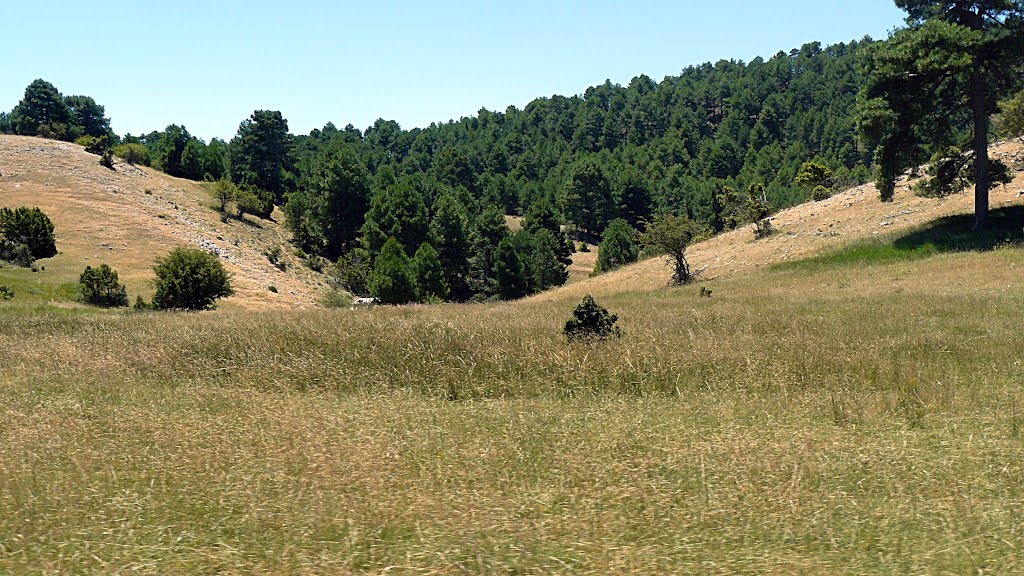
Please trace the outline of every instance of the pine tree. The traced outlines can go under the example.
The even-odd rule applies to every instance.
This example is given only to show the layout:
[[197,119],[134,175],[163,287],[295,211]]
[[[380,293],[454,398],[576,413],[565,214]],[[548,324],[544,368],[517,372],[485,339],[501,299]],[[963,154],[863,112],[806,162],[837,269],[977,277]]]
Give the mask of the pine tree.
[[382,302],[388,304],[404,304],[416,300],[416,280],[411,260],[406,253],[400,242],[392,236],[385,243],[376,258],[368,280],[368,287],[371,294]]
[[424,242],[416,252],[413,262],[416,278],[417,296],[420,301],[426,301],[432,298],[446,300],[450,292],[445,281],[444,271],[437,252],[431,244]]
[[563,285],[568,280],[567,265],[560,255],[565,250],[566,244],[557,236],[544,228],[533,234],[532,272],[533,276],[532,283],[535,290],[542,291],[549,288]]
[[370,208],[365,217],[365,221],[360,230],[362,246],[371,255],[378,253],[386,241],[391,237],[397,239],[407,252],[411,252],[427,239],[429,224],[423,199],[418,190],[406,179],[375,193],[370,203]]
[[604,273],[636,261],[639,256],[639,248],[637,242],[638,232],[628,224],[626,220],[620,218],[611,221],[603,233],[598,255],[596,273]]
[[[324,244],[323,251],[325,256],[333,260],[352,247],[364,222],[364,216],[369,208],[371,193],[368,174],[353,151],[348,146],[336,146],[326,149],[313,170],[305,193],[310,199],[309,215],[314,226],[321,232]],[[400,231],[388,230],[392,234]]]
[[[877,144],[878,186],[883,200],[892,200],[896,176],[904,169],[915,165],[927,156],[927,151],[953,146],[971,152],[975,190],[975,229],[988,224],[990,178],[988,151],[989,116],[995,111],[997,99],[1024,84],[1021,56],[1024,51],[1024,2],[1017,0],[946,1],[896,0],[896,5],[907,11],[909,26],[869,51],[867,62],[868,79],[860,95],[859,129],[868,141]],[[964,116],[971,118],[966,122],[957,121]]]
[[466,210],[456,197],[453,192],[446,192],[439,196],[433,207],[434,216],[430,223],[429,236],[431,242],[436,248],[444,273],[444,278],[452,297],[458,301],[469,297],[468,290],[470,226]]
[[69,130],[72,118],[64,99],[54,85],[41,79],[37,79],[26,87],[23,98],[11,112],[11,123],[16,134],[32,136],[39,135],[42,129],[48,129],[55,135],[65,139],[72,135]]
[[495,272],[496,260],[496,250],[500,243],[508,238],[509,231],[501,211],[493,205],[487,207],[476,220],[470,239],[471,248],[469,261],[470,265],[469,281],[471,292],[486,297],[494,296],[500,292]]
[[611,186],[603,169],[596,159],[588,157],[576,163],[572,168],[565,186],[565,206],[567,218],[582,231],[591,234],[598,234],[606,225],[614,210]]
[[509,300],[520,298],[528,293],[529,281],[519,254],[511,238],[507,236],[501,240],[496,249],[494,256],[493,272],[498,292],[502,299]]
[[241,123],[230,147],[233,180],[239,184],[245,184],[269,192],[274,203],[283,203],[286,190],[286,181],[291,162],[289,156],[292,145],[292,137],[288,131],[288,125],[280,111],[256,110],[250,117]]

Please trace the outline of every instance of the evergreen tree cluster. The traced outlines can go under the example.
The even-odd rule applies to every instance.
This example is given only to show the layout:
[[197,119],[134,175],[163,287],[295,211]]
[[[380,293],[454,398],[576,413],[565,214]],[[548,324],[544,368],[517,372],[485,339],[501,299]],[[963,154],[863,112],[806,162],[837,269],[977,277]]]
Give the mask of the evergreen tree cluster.
[[[383,286],[404,286],[402,300],[425,298],[414,286],[417,255],[438,255],[444,280],[429,293],[455,300],[519,297],[564,282],[571,251],[563,231],[568,229],[597,244],[614,221],[606,266],[612,268],[636,259],[635,236],[654,215],[685,215],[701,227],[721,230],[728,226],[717,197],[730,188],[746,189],[756,185],[759,204],[769,211],[809,199],[812,189],[794,181],[803,165],[809,161],[828,170],[830,186],[869,180],[873,150],[857,143],[853,114],[861,78],[857,62],[869,40],[823,48],[817,43],[751,63],[726,61],[689,68],[658,83],[642,75],[625,87],[608,83],[588,89],[582,96],[539,98],[520,110],[510,106],[504,113],[481,110],[476,116],[406,131],[393,121],[379,120],[366,130],[331,125],[291,139],[289,161],[278,164],[295,188],[287,194],[285,213],[296,242],[304,251],[331,259],[358,252],[344,260],[369,263],[369,292],[379,296]],[[505,225],[504,215],[524,216],[524,229],[514,233]],[[746,221],[754,221],[751,208],[742,206]],[[389,243],[384,265],[376,261]],[[379,270],[388,270],[386,283]]]
[[[205,143],[177,124],[146,135],[109,138],[117,155],[180,177],[232,182],[230,200],[238,212],[269,218],[275,205],[282,206],[296,245],[309,255],[343,263],[346,274],[365,286],[349,286],[392,301],[495,299],[516,298],[565,283],[572,250],[566,229],[595,244],[613,223],[602,266],[610,269],[636,259],[635,237],[655,215],[680,214],[707,228],[724,229],[726,220],[716,199],[727,189],[763,185],[763,197],[774,209],[806,200],[810,191],[793,183],[802,164],[812,160],[830,169],[838,183],[868,180],[873,150],[857,145],[852,113],[862,79],[856,63],[868,40],[823,48],[818,42],[752,62],[726,61],[693,66],[659,83],[640,75],[625,86],[605,82],[578,96],[538,98],[520,110],[512,106],[500,113],[482,109],[474,117],[408,130],[381,118],[363,132],[350,125],[340,130],[331,123],[306,135],[292,135],[280,111],[258,110],[242,122],[231,142],[215,139]],[[40,133],[34,126],[68,121],[58,91],[46,82],[36,81],[8,120],[23,133]],[[506,225],[505,215],[523,216],[523,228],[514,232]],[[228,192],[218,195],[224,211]]]
[[[268,218],[281,205],[294,242],[313,262],[334,261],[340,284],[357,293],[368,292],[388,302],[517,298],[565,282],[573,248],[566,231],[592,244],[602,243],[601,269],[612,269],[637,258],[636,243],[650,222],[671,223],[681,245],[663,248],[678,259],[677,282],[689,279],[680,247],[698,235],[754,222],[758,236],[771,233],[770,212],[813,198],[824,199],[839,187],[870,180],[872,161],[883,167],[882,184],[907,160],[890,155],[935,153],[949,140],[922,144],[922,134],[900,132],[891,121],[905,112],[900,101],[881,101],[883,73],[902,54],[869,39],[824,47],[818,42],[749,62],[726,60],[689,67],[658,82],[642,74],[623,86],[607,81],[574,97],[552,96],[499,112],[482,109],[474,116],[409,130],[381,118],[365,130],[328,124],[305,135],[292,135],[280,111],[258,110],[241,122],[233,140],[203,142],[178,125],[144,135],[109,136],[116,154],[129,161],[148,164],[178,177],[219,181],[217,193],[223,212],[231,201],[239,212]],[[52,85],[36,80],[12,114],[0,116],[0,130],[44,134],[43,126],[86,126],[72,111],[89,110],[88,101],[63,99]],[[952,115],[939,127],[949,134],[965,133],[969,122]],[[507,216],[522,216],[523,228],[513,231],[505,222]]]
[[93,138],[114,137],[104,107],[98,104],[91,97],[78,95],[63,96],[53,84],[38,78],[26,88],[23,98],[9,114],[0,114],[0,132],[31,136],[38,136],[68,141],[73,141],[82,136],[88,136]]

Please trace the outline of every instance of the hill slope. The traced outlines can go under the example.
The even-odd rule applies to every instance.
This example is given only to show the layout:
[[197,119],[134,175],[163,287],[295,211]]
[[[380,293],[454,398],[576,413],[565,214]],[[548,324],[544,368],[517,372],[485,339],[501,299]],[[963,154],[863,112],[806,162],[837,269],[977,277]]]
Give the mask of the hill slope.
[[[86,153],[81,146],[52,140],[0,135],[0,206],[39,206],[54,220],[59,256],[40,262],[47,269],[32,280],[40,284],[74,284],[85,265],[107,263],[116,269],[131,294],[152,295],[153,262],[180,245],[216,251],[234,276],[236,295],[224,301],[225,306],[249,308],[301,308],[314,306],[323,280],[300,264],[286,249],[287,232],[282,227],[279,213],[274,222],[249,217],[243,222],[232,220],[222,223],[210,197],[200,184],[116,160],[113,172],[99,165],[97,156]],[[289,268],[283,272],[274,267],[262,252],[279,244]],[[267,290],[273,284],[279,293]]]
[[[710,280],[781,262],[804,258],[858,241],[906,231],[946,216],[973,213],[973,193],[962,193],[939,200],[915,196],[905,180],[899,183],[893,203],[882,203],[873,184],[862,185],[837,194],[825,201],[804,203],[776,214],[771,218],[777,233],[765,239],[755,240],[751,224],[690,247],[687,254],[693,269],[700,271],[699,279]],[[671,275],[671,268],[663,258],[652,258],[606,274],[537,295],[536,299],[577,298],[588,292],[597,295],[633,291],[649,291],[666,287]],[[990,197],[991,210],[1013,205],[1024,205],[1024,173],[1019,172],[1010,185],[993,187]],[[993,158],[1005,160],[1020,156],[1023,147],[1018,142],[997,144],[991,151]],[[591,254],[582,254],[585,259],[592,259]]]
[[[244,221],[221,222],[203,185],[116,160],[114,172],[99,165],[96,156],[71,143],[17,136],[0,136],[0,206],[39,206],[54,220],[60,255],[42,262],[46,270],[38,275],[7,269],[3,275],[19,274],[42,294],[54,293],[53,301],[73,292],[79,272],[88,264],[108,263],[116,269],[132,294],[152,295],[153,261],[178,246],[192,246],[216,251],[233,274],[237,295],[224,301],[225,306],[249,309],[313,307],[324,286],[323,277],[308,270],[290,253],[280,211],[272,222],[249,217]],[[780,212],[772,218],[777,234],[756,241],[749,225],[690,247],[690,262],[706,281],[772,264],[802,258],[858,241],[904,231],[945,216],[972,212],[972,195],[962,194],[939,200],[916,197],[903,181],[892,203],[881,203],[872,184],[844,191],[825,201],[807,203]],[[666,286],[671,272],[663,258],[650,259],[595,278],[585,278],[597,258],[595,252],[575,254],[570,285],[532,297],[538,300],[577,298],[587,292],[597,295],[662,289]],[[1011,185],[996,187],[991,196],[992,209],[1024,203],[1024,175],[1019,174]],[[993,148],[993,157],[1004,159],[1022,154],[1020,143],[1003,143]],[[263,251],[279,245],[288,270],[281,272],[269,262]]]

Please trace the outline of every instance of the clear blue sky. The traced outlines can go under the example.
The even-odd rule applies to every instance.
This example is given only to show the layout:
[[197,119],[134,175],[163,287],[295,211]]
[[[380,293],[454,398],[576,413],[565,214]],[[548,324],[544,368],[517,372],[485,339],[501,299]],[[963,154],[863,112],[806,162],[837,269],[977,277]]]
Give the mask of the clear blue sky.
[[101,2],[37,0],[5,3],[0,52],[4,55],[0,83],[0,110],[9,111],[19,101],[27,84],[39,77],[52,82],[64,94],[85,94],[105,106],[115,132],[136,134],[162,129],[170,123],[184,124],[195,136],[230,138],[253,109],[281,110],[293,133],[306,133],[332,120],[339,128],[351,123],[363,130],[377,118],[394,119],[407,129],[474,115],[482,107],[503,112],[510,104],[521,108],[535,97],[578,94],[606,79],[622,84],[643,73],[658,81],[691,65],[723,59],[751,60],[819,40],[825,45],[870,36],[883,39],[904,17],[891,0],[722,0],[715,2],[634,0],[629,2],[534,0],[514,2],[471,1],[177,0],[173,2],[116,0]]

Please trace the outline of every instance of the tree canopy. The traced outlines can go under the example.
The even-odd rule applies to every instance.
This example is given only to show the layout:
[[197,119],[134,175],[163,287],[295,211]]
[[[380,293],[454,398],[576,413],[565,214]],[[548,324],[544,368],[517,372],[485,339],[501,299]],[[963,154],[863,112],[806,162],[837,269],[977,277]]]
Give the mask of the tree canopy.
[[[874,46],[867,51],[865,84],[860,93],[859,129],[868,142],[876,146],[875,161],[878,167],[877,184],[883,200],[891,200],[899,173],[941,152],[963,168],[970,164],[975,191],[975,227],[984,227],[988,219],[988,193],[991,182],[988,152],[990,115],[996,111],[997,101],[1022,86],[1024,67],[1024,3],[1019,0],[943,1],[896,0],[896,4],[908,13],[908,27],[894,33],[890,39]],[[935,185],[938,190],[951,192],[959,170],[946,170]]]

